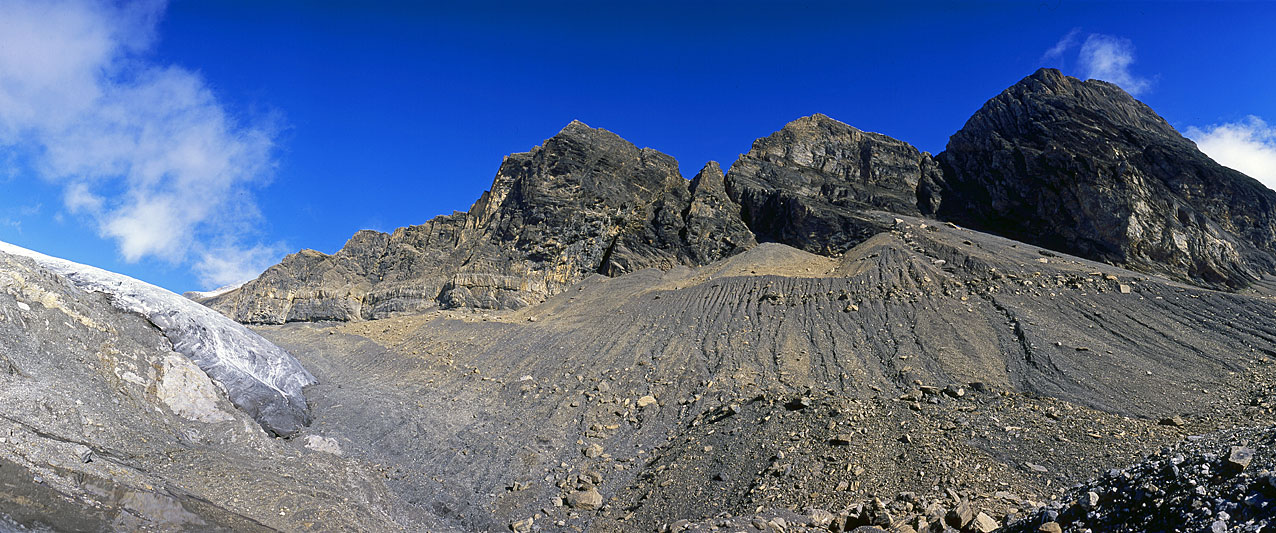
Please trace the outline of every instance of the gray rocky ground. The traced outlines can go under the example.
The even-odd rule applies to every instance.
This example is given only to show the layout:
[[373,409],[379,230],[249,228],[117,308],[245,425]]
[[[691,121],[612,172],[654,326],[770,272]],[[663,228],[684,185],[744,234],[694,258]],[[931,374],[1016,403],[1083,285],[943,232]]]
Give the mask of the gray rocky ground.
[[[707,267],[592,278],[540,305],[515,312],[446,312],[365,322],[258,327],[259,332],[298,356],[322,382],[312,390],[316,434],[332,435],[347,454],[386,466],[390,490],[470,531],[530,525],[535,530],[654,531],[683,519],[713,523],[713,516],[749,517],[759,510],[802,514],[811,506],[838,514],[879,497],[898,518],[911,519],[933,502],[950,509],[960,500],[1002,524],[1009,513],[1021,516],[1058,497],[1057,491],[1192,435],[1239,425],[1273,424],[1272,299],[1199,289],[931,221],[881,214],[893,228],[834,260],[770,244]],[[1182,426],[1159,423],[1177,415]]]
[[305,440],[274,439],[249,413],[232,403],[226,388],[212,380],[146,315],[121,310],[107,293],[86,291],[63,274],[49,270],[30,258],[0,253],[0,516],[0,530],[23,528],[62,531],[182,531],[357,530],[415,529],[431,524],[426,515],[398,503],[372,465],[304,447]]

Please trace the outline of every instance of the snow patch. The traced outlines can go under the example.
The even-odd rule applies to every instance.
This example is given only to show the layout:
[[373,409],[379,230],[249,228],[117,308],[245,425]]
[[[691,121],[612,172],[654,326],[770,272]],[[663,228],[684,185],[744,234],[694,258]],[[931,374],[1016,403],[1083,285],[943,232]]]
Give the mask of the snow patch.
[[303,387],[316,383],[315,378],[290,354],[239,324],[212,310],[184,297],[145,282],[97,268],[45,255],[0,241],[0,253],[30,258],[41,267],[60,275],[82,290],[107,294],[116,308],[144,316],[159,328],[173,345],[174,350],[190,359],[213,380],[223,386],[233,404],[249,414],[271,433],[282,436],[292,436],[311,420],[302,391]]

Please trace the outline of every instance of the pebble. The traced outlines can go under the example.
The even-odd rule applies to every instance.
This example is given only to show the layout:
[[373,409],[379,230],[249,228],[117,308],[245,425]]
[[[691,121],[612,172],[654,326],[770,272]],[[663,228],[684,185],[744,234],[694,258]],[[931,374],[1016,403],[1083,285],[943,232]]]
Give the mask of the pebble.
[[566,501],[569,506],[577,509],[588,510],[598,509],[602,504],[603,500],[601,495],[594,487],[586,490],[574,492],[567,496]]
[[1254,451],[1248,447],[1238,446],[1233,446],[1228,457],[1228,462],[1231,467],[1237,470],[1243,470],[1249,465],[1253,458]]
[[1052,521],[1041,524],[1037,529],[1038,533],[1062,533],[1062,528],[1059,523]]
[[990,516],[983,512],[980,512],[974,517],[972,525],[974,530],[983,533],[991,533],[1000,527],[997,521]]

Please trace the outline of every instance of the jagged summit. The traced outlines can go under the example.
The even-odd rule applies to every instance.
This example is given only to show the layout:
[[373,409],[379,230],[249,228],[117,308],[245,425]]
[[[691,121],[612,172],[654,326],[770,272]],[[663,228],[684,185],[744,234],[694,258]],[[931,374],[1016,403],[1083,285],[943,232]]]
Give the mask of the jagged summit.
[[866,211],[882,210],[905,214],[918,214],[916,187],[921,179],[938,179],[939,168],[929,155],[908,144],[881,134],[865,132],[820,114],[794,120],[773,134],[755,141],[751,150],[733,164],[727,176],[727,189],[733,200],[740,204],[744,221],[762,239],[787,244],[813,253],[838,254],[884,229],[872,218],[864,216]]
[[[1013,131],[1024,134],[1041,133],[1045,129],[1077,121],[1102,131],[1090,132],[1116,137],[1124,134],[1123,129],[1139,129],[1150,138],[1158,138],[1162,141],[1194,146],[1151,108],[1116,85],[1105,81],[1093,79],[1083,81],[1052,68],[1042,68],[1008,88],[988,102],[970,118],[962,131],[968,131],[974,125],[976,131],[994,126],[1000,131]],[[1064,128],[1054,132],[1055,135],[1068,135],[1072,128]],[[1032,108],[1031,103],[1045,103],[1045,108]],[[1024,120],[1026,113],[1031,113],[1031,120]],[[1018,106],[1009,106],[1009,102],[1018,102]],[[1010,109],[1010,114],[998,112]]]
[[1276,236],[1276,195],[1255,180],[1211,160],[1152,110],[1113,84],[1095,80],[1084,81],[1042,68],[991,99],[951,138],[945,151],[936,157],[943,166],[942,180],[923,182],[918,194],[928,214],[1049,248],[1212,287],[1233,288],[1245,286],[1276,268],[1272,254]]
[[369,319],[439,307],[512,309],[534,304],[592,273],[614,276],[646,268],[703,265],[748,249],[758,242],[774,242],[833,257],[887,229],[875,212],[934,216],[1047,248],[1215,288],[1240,288],[1276,271],[1276,194],[1254,180],[1210,160],[1151,109],[1111,83],[1073,78],[1044,67],[993,97],[952,136],[945,151],[934,157],[898,139],[860,130],[820,113],[797,119],[759,140],[725,172],[711,161],[688,183],[674,158],[650,148],[640,148],[609,131],[574,120],[531,151],[506,156],[493,181],[468,212],[459,212],[387,234],[360,231],[337,254],[297,253],[239,289],[206,300],[211,306],[245,322]]
[[[617,142],[627,144],[631,144],[615,133],[605,129],[592,127],[579,120],[573,119],[553,136],[546,140],[541,146],[533,147],[532,152],[545,148],[546,144],[550,143],[557,140],[572,139],[584,140],[585,139],[592,139],[602,142]],[[522,154],[511,154],[511,156],[517,156]]]
[[720,185],[700,185],[719,178],[684,179],[674,158],[649,148],[639,148],[611,132],[573,121],[537,148],[505,157],[492,183],[468,211],[437,217],[425,224],[398,229],[392,233],[359,232],[336,254],[293,254],[245,286],[207,301],[209,305],[243,322],[278,323],[292,321],[368,319],[438,307],[517,309],[539,301],[592,273],[616,275],[645,268],[703,264],[754,245],[752,234],[738,220],[738,210]]

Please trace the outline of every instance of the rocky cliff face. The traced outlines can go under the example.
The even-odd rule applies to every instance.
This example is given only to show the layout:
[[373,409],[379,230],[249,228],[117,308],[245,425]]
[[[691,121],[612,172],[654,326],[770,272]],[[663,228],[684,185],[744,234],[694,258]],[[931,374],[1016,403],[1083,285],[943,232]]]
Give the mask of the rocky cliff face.
[[1041,69],[986,103],[936,158],[902,141],[857,129],[820,114],[802,118],[759,140],[724,175],[716,163],[709,163],[688,183],[670,156],[630,144],[614,134],[575,121],[533,151],[507,156],[490,187],[470,209],[386,234],[360,231],[336,255],[300,251],[241,288],[201,301],[244,323],[372,319],[433,308],[518,309],[541,301],[592,273],[614,276],[646,268],[703,265],[750,248],[758,241],[778,242],[821,255],[836,256],[888,228],[874,212],[933,216],[1059,251],[1214,288],[1239,289],[1276,270],[1276,193],[1238,172],[1216,164],[1145,105],[1110,83],[1065,77],[1056,70]]
[[1083,81],[1043,68],[987,102],[950,141],[938,158],[945,170],[942,180],[922,182],[918,194],[925,213],[1049,248],[1217,288],[1241,288],[1276,267],[1272,254],[1276,236],[1276,193],[1243,174],[1215,163],[1148,107],[1114,85],[1097,80]]
[[721,171],[712,163],[690,183],[680,175],[676,160],[655,150],[635,146],[612,133],[574,122],[533,151],[507,156],[489,189],[468,212],[438,217],[425,224],[399,229],[391,234],[361,231],[333,256],[308,250],[295,254],[237,290],[206,300],[209,305],[243,322],[280,323],[291,321],[370,319],[435,307],[520,308],[541,300],[592,273],[617,275],[645,268],[703,264],[751,247],[755,240],[738,216],[738,209],[726,195]]
[[727,188],[731,198],[742,206],[744,220],[761,239],[787,244],[811,252],[827,255],[837,254],[884,230],[874,218],[865,216],[866,211],[879,210],[911,215],[918,213],[915,191],[920,180],[935,180],[940,169],[930,156],[903,142],[880,134],[864,132],[820,114],[793,121],[776,133],[756,141],[751,150],[732,165],[727,177]]

